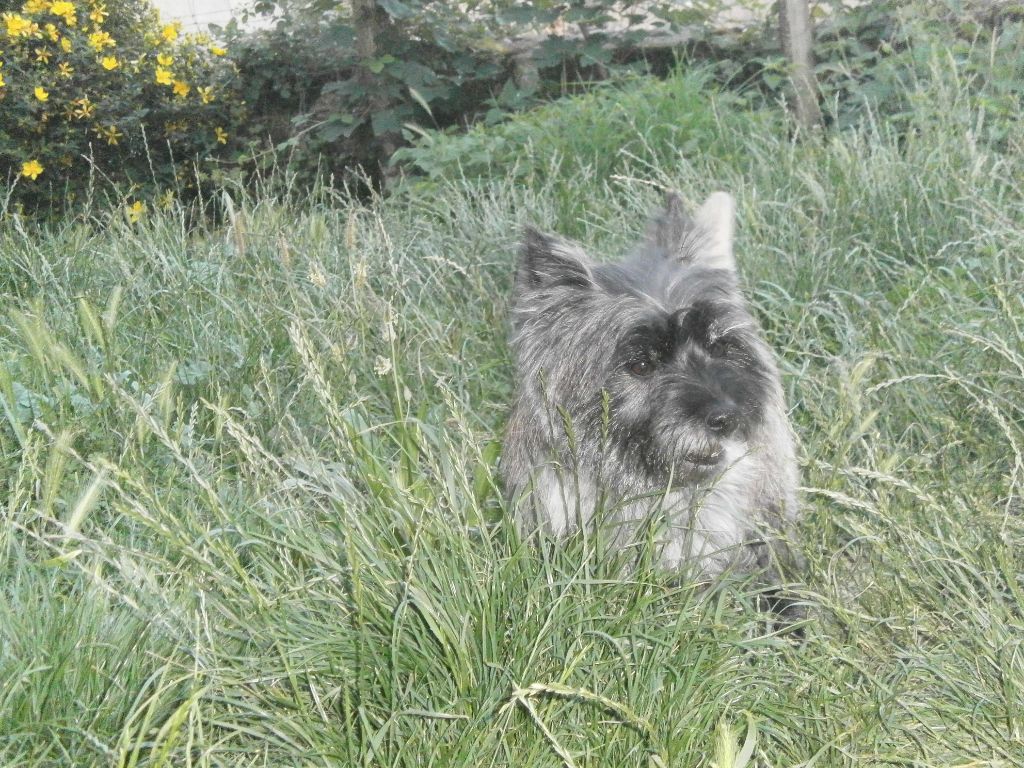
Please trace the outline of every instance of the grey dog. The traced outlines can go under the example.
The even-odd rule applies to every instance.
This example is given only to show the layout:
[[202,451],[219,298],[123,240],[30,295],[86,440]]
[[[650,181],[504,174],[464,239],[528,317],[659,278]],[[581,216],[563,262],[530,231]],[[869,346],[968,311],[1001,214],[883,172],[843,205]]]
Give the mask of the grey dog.
[[558,537],[582,526],[604,528],[615,546],[627,547],[652,530],[659,564],[671,570],[690,569],[708,579],[729,568],[775,575],[794,564],[786,539],[797,516],[797,464],[779,375],[773,356],[740,292],[733,253],[735,206],[730,194],[713,193],[692,217],[685,212],[679,195],[671,192],[640,245],[620,263],[595,263],[575,243],[526,229],[513,292],[511,345],[517,366],[518,387],[500,464],[506,491],[513,498],[519,527],[527,534],[541,528]]

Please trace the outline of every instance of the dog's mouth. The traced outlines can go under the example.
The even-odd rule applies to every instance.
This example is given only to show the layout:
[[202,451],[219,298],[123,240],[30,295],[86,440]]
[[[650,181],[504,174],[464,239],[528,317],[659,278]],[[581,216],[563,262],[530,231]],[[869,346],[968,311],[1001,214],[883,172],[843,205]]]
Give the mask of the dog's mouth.
[[684,433],[676,436],[672,442],[659,444],[651,442],[648,447],[659,449],[660,456],[654,453],[650,454],[653,460],[651,464],[663,471],[672,471],[679,477],[694,481],[716,473],[725,461],[729,452],[724,441],[710,439],[706,436],[692,433]]
[[703,453],[688,453],[683,455],[683,460],[688,463],[700,467],[711,467],[717,465],[722,455],[723,451]]

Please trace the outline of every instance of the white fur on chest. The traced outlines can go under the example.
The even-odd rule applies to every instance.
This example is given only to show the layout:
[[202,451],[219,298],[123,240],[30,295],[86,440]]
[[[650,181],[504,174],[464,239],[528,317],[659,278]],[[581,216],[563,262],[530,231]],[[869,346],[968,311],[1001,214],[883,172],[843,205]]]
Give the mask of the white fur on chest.
[[[756,458],[748,454],[738,454],[728,465],[722,474],[704,486],[675,489],[666,494],[618,503],[608,501],[608,523],[615,527],[614,538],[624,543],[635,533],[641,523],[654,516],[660,564],[665,568],[674,570],[691,561],[705,575],[716,575],[730,565],[749,558],[749,550],[744,545],[756,540],[755,507],[756,490],[764,468]],[[592,523],[598,503],[597,485],[586,475],[559,471],[547,465],[536,475],[532,496],[535,519],[554,535],[560,536]]]
[[759,463],[749,455],[742,455],[728,464],[724,472],[705,488],[685,489],[668,495],[665,506],[666,530],[660,554],[662,565],[670,569],[678,569],[685,561],[696,561],[705,574],[717,574],[733,563],[746,559],[750,552],[744,547],[756,539],[754,512],[757,481],[762,469]]
[[539,473],[535,481],[533,500],[539,522],[542,522],[548,531],[557,537],[562,536],[582,526],[589,525],[593,517],[597,503],[597,488],[585,475],[559,471],[550,466],[546,466]]

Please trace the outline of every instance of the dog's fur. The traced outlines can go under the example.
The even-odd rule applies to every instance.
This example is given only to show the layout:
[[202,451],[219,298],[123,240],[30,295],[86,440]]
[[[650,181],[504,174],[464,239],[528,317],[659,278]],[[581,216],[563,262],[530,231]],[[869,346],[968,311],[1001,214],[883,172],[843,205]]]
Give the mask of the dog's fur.
[[769,571],[792,561],[784,540],[796,516],[797,467],[777,365],[739,291],[733,254],[734,200],[726,193],[714,193],[691,219],[677,194],[670,194],[637,250],[620,263],[596,264],[576,245],[528,228],[522,245],[513,298],[511,344],[518,371],[518,390],[507,431],[500,467],[521,528],[527,534],[541,527],[558,536],[584,525],[605,527],[615,545],[627,547],[648,522],[654,525],[659,563],[669,569],[691,568],[709,578],[728,568]]

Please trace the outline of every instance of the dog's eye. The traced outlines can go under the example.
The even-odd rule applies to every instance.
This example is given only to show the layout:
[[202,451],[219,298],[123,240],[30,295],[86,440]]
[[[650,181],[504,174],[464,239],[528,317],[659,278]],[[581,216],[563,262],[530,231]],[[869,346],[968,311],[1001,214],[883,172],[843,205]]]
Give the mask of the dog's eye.
[[655,366],[651,360],[646,358],[640,358],[630,363],[628,369],[631,374],[641,377],[646,376],[654,372]]
[[712,356],[717,357],[734,357],[743,353],[743,347],[741,343],[729,337],[721,337],[712,343],[709,350]]

